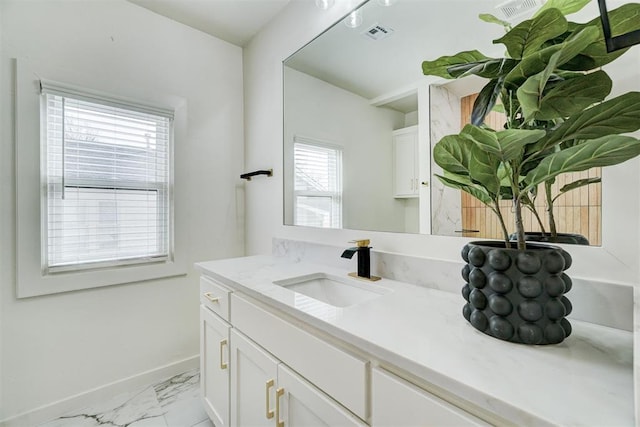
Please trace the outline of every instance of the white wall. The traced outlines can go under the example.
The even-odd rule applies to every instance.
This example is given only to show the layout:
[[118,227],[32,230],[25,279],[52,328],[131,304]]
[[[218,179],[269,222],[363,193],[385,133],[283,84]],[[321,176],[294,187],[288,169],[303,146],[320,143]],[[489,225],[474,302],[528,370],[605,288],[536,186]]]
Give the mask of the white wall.
[[[343,148],[343,227],[355,229],[370,229],[401,232],[405,231],[405,205],[402,200],[393,198],[393,170],[392,131],[404,127],[404,114],[390,109],[371,106],[367,99],[290,68],[285,68],[285,111],[286,125],[284,130],[285,162],[293,158],[293,136],[298,135],[333,143]],[[291,202],[285,214],[286,223],[293,224],[293,206]],[[292,176],[285,179],[285,191],[292,195]],[[292,170],[292,164],[284,170]]]
[[[79,393],[197,356],[199,350],[198,327],[198,279],[191,265],[196,261],[243,255],[242,211],[243,188],[238,175],[242,172],[243,143],[242,52],[240,48],[179,24],[122,0],[66,1],[60,0],[4,1],[0,2],[0,39],[2,51],[0,61],[0,295],[0,420],[4,420]],[[187,138],[175,141],[175,178],[177,210],[188,217],[188,276],[17,300],[15,296],[15,181],[13,116],[15,72],[13,58],[23,58],[52,67],[69,70],[69,75],[86,76],[116,90],[129,86],[184,99],[187,107]]]
[[[270,253],[272,236],[337,245],[342,245],[355,238],[370,237],[376,250],[460,261],[460,250],[466,238],[344,230],[310,229],[282,226],[282,60],[311,40],[344,14],[354,2],[339,2],[327,12],[318,11],[312,0],[301,0],[290,3],[277,18],[261,31],[244,50],[245,75],[245,167],[250,168],[274,167],[274,179],[258,181],[248,186],[246,195],[247,249],[248,254]],[[637,284],[639,280],[638,239],[626,237],[639,235],[638,209],[640,205],[639,178],[639,161],[637,159],[622,167],[610,168],[605,172],[611,176],[623,174],[629,184],[619,188],[616,194],[603,195],[604,201],[611,200],[603,213],[603,217],[613,218],[612,211],[622,211],[622,220],[607,223],[609,239],[605,239],[603,248],[571,247],[574,262],[569,273],[573,276],[625,283]],[[627,60],[631,70],[638,70],[640,52],[638,46]],[[597,16],[597,5],[590,5],[589,16]],[[425,25],[438,16],[425,16]],[[425,52],[425,59],[429,57],[429,52]],[[636,89],[640,83],[633,83]]]

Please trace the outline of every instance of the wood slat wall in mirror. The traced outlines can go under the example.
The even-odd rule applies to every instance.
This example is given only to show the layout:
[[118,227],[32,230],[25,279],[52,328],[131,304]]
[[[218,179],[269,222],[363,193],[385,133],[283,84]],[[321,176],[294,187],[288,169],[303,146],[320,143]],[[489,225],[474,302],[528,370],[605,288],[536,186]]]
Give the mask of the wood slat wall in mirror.
[[[565,193],[554,202],[554,213],[557,226],[559,232],[580,234],[588,238],[591,245],[601,246],[601,183],[596,183]],[[464,237],[502,239],[502,233],[497,219],[494,213],[477,199],[467,193],[461,192],[462,218],[462,225],[464,230],[475,230],[463,233]],[[601,177],[601,168],[595,168],[588,171],[564,174],[558,177],[553,187],[555,195],[562,186],[579,179],[590,177]],[[472,109],[477,94],[461,98],[461,127],[469,123]],[[535,201],[536,208],[546,230],[550,230],[546,215],[546,206],[544,198],[544,189],[542,184],[539,189],[540,196]],[[531,211],[523,208],[523,219],[525,230],[530,231],[541,231],[539,224]],[[508,229],[513,232],[514,217],[511,201],[505,200],[500,204]],[[501,129],[504,124],[504,117],[501,113],[491,112],[484,121],[494,129]]]

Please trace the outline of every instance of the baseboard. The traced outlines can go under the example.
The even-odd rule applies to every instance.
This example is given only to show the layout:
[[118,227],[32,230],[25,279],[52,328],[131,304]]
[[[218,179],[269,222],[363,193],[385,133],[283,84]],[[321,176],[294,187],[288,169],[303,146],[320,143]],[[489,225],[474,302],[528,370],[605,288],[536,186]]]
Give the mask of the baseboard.
[[10,418],[0,421],[0,427],[14,427],[35,426],[60,416],[70,411],[82,408],[93,403],[107,400],[119,394],[135,390],[189,370],[199,367],[199,354],[173,363],[140,373],[69,397],[34,409]]

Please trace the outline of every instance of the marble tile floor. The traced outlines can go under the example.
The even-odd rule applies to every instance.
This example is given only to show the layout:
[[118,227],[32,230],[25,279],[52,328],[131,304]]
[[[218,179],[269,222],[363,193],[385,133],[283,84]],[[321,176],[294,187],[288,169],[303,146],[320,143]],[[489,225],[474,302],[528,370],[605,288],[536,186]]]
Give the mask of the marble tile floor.
[[130,393],[122,394],[108,401],[95,404],[69,413],[40,425],[39,427],[84,427],[97,426],[120,427],[214,427],[205,411],[200,397],[199,382],[199,369],[194,369],[172,377],[165,380]]

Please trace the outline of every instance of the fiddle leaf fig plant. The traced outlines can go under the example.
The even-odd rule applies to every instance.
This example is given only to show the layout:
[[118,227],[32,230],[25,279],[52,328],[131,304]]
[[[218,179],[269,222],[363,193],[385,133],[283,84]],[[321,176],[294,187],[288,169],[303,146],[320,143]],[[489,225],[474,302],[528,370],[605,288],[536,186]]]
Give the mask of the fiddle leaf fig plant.
[[[445,172],[437,177],[446,185],[469,193],[485,204],[497,215],[504,235],[505,245],[510,248],[508,228],[499,209],[500,200],[512,199],[519,250],[526,248],[522,216],[523,205],[535,211],[534,202],[538,186],[544,184],[545,197],[552,230],[555,234],[552,204],[559,195],[553,196],[550,187],[558,175],[621,163],[640,154],[640,139],[624,135],[640,128],[640,92],[629,92],[607,100],[612,88],[612,80],[600,67],[613,61],[629,49],[607,53],[599,17],[583,24],[567,21],[565,16],[581,9],[590,0],[548,0],[533,17],[514,26],[489,15],[481,15],[482,20],[504,26],[507,34],[492,42],[506,46],[506,58],[492,58],[473,50],[422,62],[423,74],[455,79],[475,75],[489,80],[480,92],[473,106],[470,123],[459,134],[445,136],[433,147],[434,160]],[[610,11],[609,18],[613,33],[622,33],[640,29],[640,4],[631,3]],[[497,106],[498,100],[505,115],[505,129],[492,129],[484,123],[486,116]],[[560,194],[596,182],[600,178],[579,179],[562,187]]]

